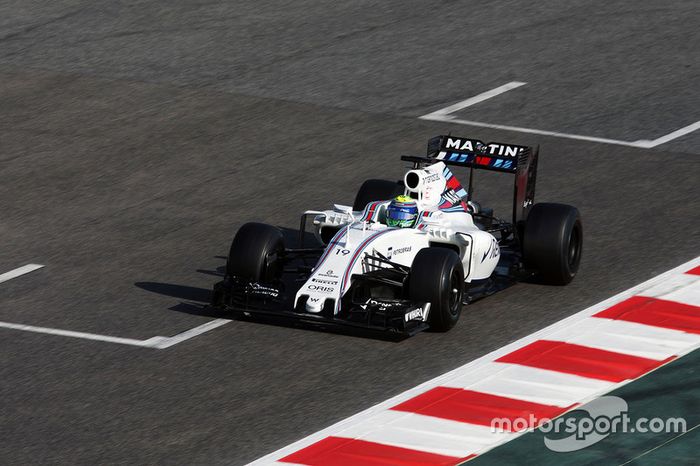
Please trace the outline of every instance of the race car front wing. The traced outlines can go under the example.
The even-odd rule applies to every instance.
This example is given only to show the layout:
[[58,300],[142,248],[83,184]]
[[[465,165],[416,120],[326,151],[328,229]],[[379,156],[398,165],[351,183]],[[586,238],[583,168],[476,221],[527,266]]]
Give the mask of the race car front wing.
[[[211,306],[217,309],[231,314],[237,318],[253,318],[283,320],[329,329],[367,333],[392,334],[396,336],[411,336],[428,328],[427,322],[431,303],[416,303],[402,297],[401,289],[405,271],[386,268],[364,274],[352,276],[352,286],[345,294],[340,304],[340,309],[336,314],[333,300],[328,300],[320,313],[307,313],[305,298],[300,298],[295,306],[294,299],[300,284],[304,282],[307,274],[298,269],[283,274],[280,280],[269,283],[254,282],[236,277],[228,276],[214,286]],[[368,291],[371,286],[376,284],[396,290],[395,296],[381,297],[371,297]]]

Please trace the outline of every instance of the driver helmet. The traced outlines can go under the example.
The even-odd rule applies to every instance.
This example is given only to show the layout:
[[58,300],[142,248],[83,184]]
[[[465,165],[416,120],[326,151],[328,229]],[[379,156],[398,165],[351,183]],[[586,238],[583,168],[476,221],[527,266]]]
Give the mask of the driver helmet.
[[386,222],[389,227],[409,228],[414,225],[418,217],[418,209],[416,201],[405,195],[400,195],[391,200],[387,209],[386,218]]

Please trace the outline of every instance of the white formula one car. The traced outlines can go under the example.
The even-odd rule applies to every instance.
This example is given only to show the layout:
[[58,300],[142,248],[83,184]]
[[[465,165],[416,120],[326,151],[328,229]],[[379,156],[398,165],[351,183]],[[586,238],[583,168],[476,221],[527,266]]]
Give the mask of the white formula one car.
[[[237,317],[259,317],[288,318],[307,323],[410,335],[427,328],[446,332],[458,321],[463,305],[493,293],[524,279],[559,285],[569,284],[578,270],[582,248],[582,227],[578,209],[568,205],[548,203],[534,204],[538,150],[529,147],[448,136],[438,136],[429,140],[427,157],[402,156],[413,165],[402,181],[368,180],[360,187],[353,206],[335,205],[333,209],[303,212],[301,223],[299,249],[285,248],[282,232],[274,226],[249,222],[240,228],[231,245],[224,280],[214,286],[212,306],[231,312]],[[494,170],[515,175],[512,221],[505,221],[493,216],[492,210],[481,207],[471,199],[474,169]],[[390,202],[398,195],[417,207],[417,219],[407,228],[388,226],[387,212]],[[313,220],[314,233],[324,247],[304,248],[303,239],[308,218]],[[468,188],[464,189],[448,166],[470,167]]]

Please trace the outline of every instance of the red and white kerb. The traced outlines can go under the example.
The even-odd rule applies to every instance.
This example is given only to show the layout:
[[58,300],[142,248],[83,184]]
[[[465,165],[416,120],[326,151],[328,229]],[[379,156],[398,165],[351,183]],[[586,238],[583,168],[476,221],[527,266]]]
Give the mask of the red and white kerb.
[[[536,427],[542,419],[551,419],[644,375],[700,346],[700,256],[692,261],[498,350],[419,386],[260,459],[251,464],[291,464],[332,466],[369,465],[455,465],[475,457]],[[491,427],[492,419],[533,419],[534,423],[519,431],[496,432]]]

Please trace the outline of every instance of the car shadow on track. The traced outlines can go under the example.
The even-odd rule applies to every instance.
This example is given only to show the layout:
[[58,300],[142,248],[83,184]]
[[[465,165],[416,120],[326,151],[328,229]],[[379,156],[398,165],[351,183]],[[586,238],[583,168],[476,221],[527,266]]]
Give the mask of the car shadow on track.
[[135,286],[146,291],[178,299],[182,301],[168,309],[194,315],[219,318],[224,315],[220,312],[215,312],[217,310],[206,305],[211,300],[211,290],[203,288],[166,283],[150,282],[134,282]]
[[135,285],[136,286],[147,291],[184,300],[192,301],[207,302],[209,301],[211,294],[211,290],[202,288],[164,283],[150,282],[136,282]]

